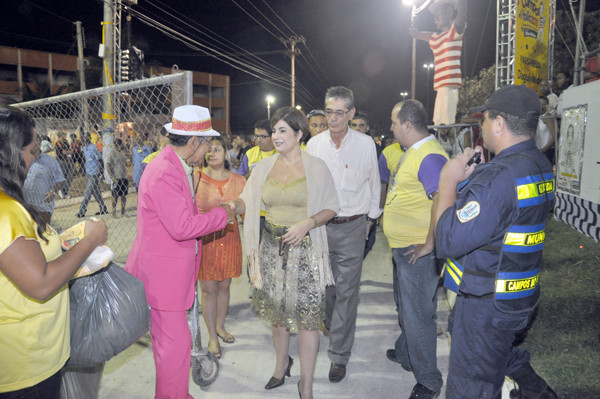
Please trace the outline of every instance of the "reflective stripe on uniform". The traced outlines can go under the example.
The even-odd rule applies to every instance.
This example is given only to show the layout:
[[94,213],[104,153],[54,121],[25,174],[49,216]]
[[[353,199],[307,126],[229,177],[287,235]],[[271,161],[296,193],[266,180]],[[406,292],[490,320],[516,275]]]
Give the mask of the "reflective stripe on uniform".
[[503,244],[503,251],[507,252],[526,253],[531,253],[543,250],[543,245],[545,238],[545,223],[535,225],[528,225],[524,226],[516,225],[511,226],[505,236]]
[[518,203],[519,208],[537,205],[552,199],[554,195],[555,183],[554,177],[552,173],[547,173],[542,176],[538,175],[528,176],[516,179]]
[[463,271],[463,267],[457,262],[450,259],[446,259],[445,266],[446,271],[444,279],[444,286],[452,291],[457,292],[460,284],[462,280]]
[[539,269],[525,272],[500,272],[496,281],[496,299],[504,300],[505,299],[516,299],[526,297],[533,294],[539,282]]

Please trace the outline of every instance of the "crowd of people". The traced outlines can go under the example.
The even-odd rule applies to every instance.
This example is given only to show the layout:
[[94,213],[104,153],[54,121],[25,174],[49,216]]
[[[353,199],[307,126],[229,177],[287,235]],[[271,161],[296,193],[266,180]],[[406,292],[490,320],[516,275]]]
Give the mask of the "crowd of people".
[[401,333],[391,347],[380,354],[413,375],[416,382],[409,399],[438,398],[445,382],[437,364],[437,296],[440,279],[453,299],[448,329],[452,339],[445,398],[499,398],[506,375],[517,382],[519,399],[553,399],[559,397],[531,367],[529,352],[515,345],[517,335],[529,326],[540,298],[539,280],[546,219],[554,201],[553,148],[557,125],[548,121],[562,114],[561,93],[570,86],[569,73],[558,72],[554,88],[551,80],[541,80],[538,90],[513,85],[500,88],[461,122],[479,125],[474,129],[451,133],[456,114],[462,41],[466,26],[466,1],[458,0],[455,9],[449,2],[435,1],[431,7],[438,32],[410,31],[415,39],[428,41],[436,59],[434,124],[442,127],[431,135],[426,108],[418,100],[404,100],[389,108],[393,142],[384,144],[370,133],[369,116],[356,110],[353,91],[340,85],[326,91],[323,108],[306,113],[290,106],[278,109],[270,120],[257,120],[252,136],[227,137],[213,129],[208,108],[192,105],[175,107],[171,121],[161,128],[154,144],[144,135],[115,139],[104,159],[101,141],[84,132],[79,135],[59,132],[54,146],[49,137],[38,137],[33,119],[17,109],[0,108],[0,294],[0,398],[59,398],[61,371],[69,355],[68,283],[94,248],[107,242],[108,230],[104,221],[86,220],[84,239],[63,254],[56,231],[50,226],[56,195],[67,198],[77,168],[88,179],[77,217],[84,218],[92,196],[99,204],[98,216],[110,213],[100,191],[104,176],[110,181],[112,216],[125,216],[129,186],[137,192],[137,232],[124,269],[143,282],[151,312],[151,336],[156,374],[155,398],[188,399],[192,341],[187,318],[199,283],[202,314],[209,334],[208,349],[217,359],[225,355],[220,343],[234,344],[237,340],[226,325],[232,278],[240,278],[246,258],[252,310],[270,327],[274,346],[274,368],[264,387],[267,391],[284,385],[296,362],[290,355],[290,336],[297,333],[300,373],[297,387],[300,398],[312,399],[320,332],[328,337],[329,381],[335,384],[345,380],[354,345],[361,274],[364,260],[374,244],[379,223],[392,251],[393,293]]
[[[276,389],[290,376],[295,361],[289,354],[290,334],[297,334],[300,360],[299,397],[312,398],[320,331],[329,336],[330,383],[342,382],[352,356],[362,264],[369,249],[369,237],[381,216],[383,231],[392,250],[394,296],[401,333],[386,358],[413,374],[416,382],[409,398],[438,398],[444,382],[436,360],[437,331],[436,316],[439,258],[445,257],[445,285],[459,295],[448,326],[453,339],[445,397],[498,397],[506,374],[518,383],[522,398],[557,398],[556,394],[530,366],[528,352],[513,345],[517,333],[527,326],[539,299],[539,271],[542,245],[529,246],[527,237],[543,237],[543,225],[553,200],[553,166],[535,146],[535,131],[542,109],[537,92],[521,85],[499,88],[478,111],[483,115],[481,134],[484,146],[496,156],[480,165],[468,161],[483,152],[482,146],[468,147],[450,159],[442,144],[428,131],[426,107],[416,100],[404,100],[391,108],[391,128],[395,141],[378,154],[376,142],[368,135],[368,116],[356,112],[352,90],[337,85],[325,93],[324,109],[307,114],[287,106],[276,111],[270,121],[258,121],[255,128],[256,144],[253,148],[236,138],[233,146],[212,128],[208,109],[196,105],[175,108],[172,122],[164,126],[165,145],[142,167],[138,184],[137,231],[125,268],[144,283],[151,312],[151,334],[156,372],[156,398],[188,398],[191,337],[186,318],[199,280],[203,316],[209,333],[208,350],[217,357],[224,356],[219,340],[232,345],[236,340],[226,327],[231,279],[241,276],[244,255],[247,259],[253,311],[271,327],[276,366],[264,389]],[[22,343],[15,331],[25,328],[69,339],[65,313],[67,284],[91,248],[104,242],[108,234],[105,223],[88,221],[90,238],[62,255],[43,255],[53,233],[45,207],[31,199],[31,186],[39,192],[60,190],[64,182],[58,161],[45,153],[53,147],[45,140],[39,145],[33,121],[23,112],[4,108],[0,117],[3,214],[11,225],[0,246],[1,289],[17,302],[26,299],[14,327],[0,322],[0,330]],[[43,360],[41,370],[17,377],[14,373],[1,373],[0,390],[8,392],[55,391],[69,351],[62,346],[55,356]],[[84,136],[81,143],[88,177],[87,198],[96,194],[102,160],[99,150]],[[126,185],[126,162],[129,152],[118,138],[106,165],[116,191]],[[36,178],[35,165],[49,163],[56,176],[43,187],[28,182]],[[533,180],[539,188],[518,199],[508,194]],[[51,325],[32,321],[39,312],[46,312]],[[120,197],[124,213],[125,197],[114,194],[113,211]],[[233,159],[240,159],[240,170],[232,170]],[[32,251],[26,259],[19,258],[22,251]],[[238,216],[243,216],[243,230],[238,226]],[[16,174],[10,167],[20,165]]]

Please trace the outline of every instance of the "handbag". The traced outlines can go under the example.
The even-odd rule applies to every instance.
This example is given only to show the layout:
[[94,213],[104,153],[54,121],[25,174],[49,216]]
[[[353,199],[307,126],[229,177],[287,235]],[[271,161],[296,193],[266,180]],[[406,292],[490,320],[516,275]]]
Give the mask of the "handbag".
[[73,280],[70,284],[70,314],[71,356],[66,365],[72,367],[93,367],[102,364],[130,346],[145,334],[150,329],[150,309],[147,302],[144,285],[140,280],[130,274],[117,264],[111,262],[108,266],[93,274]]

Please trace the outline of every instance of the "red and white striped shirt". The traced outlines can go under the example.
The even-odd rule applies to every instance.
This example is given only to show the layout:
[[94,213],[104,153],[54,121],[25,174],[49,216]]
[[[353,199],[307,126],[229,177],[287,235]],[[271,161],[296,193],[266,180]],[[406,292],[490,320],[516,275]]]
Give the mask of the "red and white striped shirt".
[[463,34],[458,34],[453,23],[449,30],[441,33],[433,33],[429,41],[429,45],[433,52],[435,69],[433,88],[436,90],[444,86],[460,86],[462,83],[461,76],[460,61],[461,55]]

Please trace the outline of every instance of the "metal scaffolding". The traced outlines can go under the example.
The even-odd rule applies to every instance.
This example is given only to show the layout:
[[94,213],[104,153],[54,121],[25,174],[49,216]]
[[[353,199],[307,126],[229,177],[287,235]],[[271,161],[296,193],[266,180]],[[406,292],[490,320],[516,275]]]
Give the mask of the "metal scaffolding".
[[496,76],[495,89],[504,86],[509,85],[514,83],[515,69],[515,43],[516,7],[517,0],[497,0],[497,17],[496,40]]

